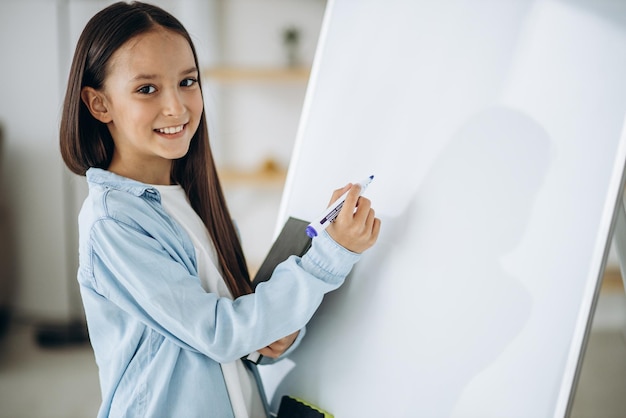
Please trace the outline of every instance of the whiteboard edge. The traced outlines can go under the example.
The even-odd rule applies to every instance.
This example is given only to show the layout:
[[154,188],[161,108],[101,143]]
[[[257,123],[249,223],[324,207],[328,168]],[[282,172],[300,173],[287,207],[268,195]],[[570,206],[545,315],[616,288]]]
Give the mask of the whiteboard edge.
[[310,76],[305,97],[291,157],[278,213],[277,221],[274,233],[274,239],[278,236],[288,215],[287,209],[295,176],[296,168],[298,162],[300,158],[300,150],[307,125],[312,101],[315,93],[321,60],[326,46],[332,11],[336,0],[328,0],[324,14],[317,47],[315,53]]
[[617,211],[621,202],[622,190],[625,184],[626,168],[626,117],[625,115],[618,151],[614,161],[612,174],[597,238],[582,300],[582,306],[579,312],[569,352],[566,360],[565,367],[554,412],[554,417],[566,417],[570,416],[584,355],[592,325],[594,313],[602,282],[602,278],[607,259],[614,230]]

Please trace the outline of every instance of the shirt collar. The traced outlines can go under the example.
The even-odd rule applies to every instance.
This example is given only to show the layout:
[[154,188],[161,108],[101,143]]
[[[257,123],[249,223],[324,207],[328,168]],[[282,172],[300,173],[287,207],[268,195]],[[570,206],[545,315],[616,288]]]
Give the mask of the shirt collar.
[[103,169],[92,167],[86,171],[86,177],[89,184],[97,184],[109,188],[127,192],[136,196],[140,196],[147,195],[159,201],[161,200],[159,191],[151,185],[147,184],[128,178],[124,177]]

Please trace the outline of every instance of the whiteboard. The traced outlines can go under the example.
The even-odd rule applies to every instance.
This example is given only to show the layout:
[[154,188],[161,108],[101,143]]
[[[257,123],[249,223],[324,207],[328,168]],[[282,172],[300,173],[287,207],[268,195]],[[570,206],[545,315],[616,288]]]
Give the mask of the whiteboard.
[[275,404],[282,394],[296,395],[340,417],[550,417],[568,414],[608,250],[624,169],[626,137],[621,134],[626,106],[626,2],[602,0],[524,1],[335,0],[328,4],[277,225],[282,225],[288,216],[311,220],[322,211],[333,189],[373,174],[375,179],[366,192],[383,223],[377,246],[367,251],[342,288],[327,296],[309,326],[301,347],[282,365],[264,367],[262,373]]

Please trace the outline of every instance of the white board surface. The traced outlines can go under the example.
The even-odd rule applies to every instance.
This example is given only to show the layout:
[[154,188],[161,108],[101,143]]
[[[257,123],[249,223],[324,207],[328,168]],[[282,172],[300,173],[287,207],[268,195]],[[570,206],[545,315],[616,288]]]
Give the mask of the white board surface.
[[[330,0],[326,14],[283,199],[279,225],[289,216],[311,220],[323,210],[332,190],[374,173],[375,179],[366,192],[383,223],[378,245],[367,251],[343,287],[328,295],[308,328],[305,340],[289,360],[292,368],[273,393],[274,403],[283,394],[298,396],[331,412],[337,417],[550,417],[567,415],[608,249],[624,167],[626,138],[621,135],[626,105],[626,2],[602,0],[522,1]],[[279,377],[286,366],[265,366],[261,372],[270,387]]]

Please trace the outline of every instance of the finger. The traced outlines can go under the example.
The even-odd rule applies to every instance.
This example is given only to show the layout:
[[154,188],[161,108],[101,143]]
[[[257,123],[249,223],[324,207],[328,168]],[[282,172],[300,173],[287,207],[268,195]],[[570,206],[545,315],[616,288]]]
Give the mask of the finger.
[[276,352],[269,347],[264,347],[264,348],[257,350],[260,354],[266,357],[273,358],[277,358],[278,356]]
[[371,201],[366,198],[362,196],[358,198],[357,204],[357,208],[356,212],[354,216],[356,221],[360,222],[365,224],[369,216],[371,209]]
[[283,339],[278,340],[270,345],[269,348],[271,348],[274,352],[282,354],[290,344],[290,343],[287,338],[283,338]]
[[349,190],[352,185],[353,184],[349,183],[347,185],[342,188],[338,189],[336,189],[333,193],[331,198],[327,206],[328,207],[329,206],[338,199],[345,193]]
[[373,243],[377,241],[380,232],[381,226],[381,220],[378,218],[374,218],[374,223],[372,229],[372,233],[371,237],[372,241],[371,242]]
[[[370,208],[369,207],[365,215],[364,225],[365,231],[369,232],[368,233],[372,231],[374,223],[375,217],[375,213],[374,209]],[[359,207],[359,211],[361,210]]]
[[346,198],[342,208],[338,216],[339,217],[347,219],[351,219],[355,211],[361,190],[361,186],[358,184],[353,184]]
[[261,354],[273,358],[277,358],[285,352],[293,343],[299,334],[300,330],[293,333],[276,341],[269,345],[257,351]]

